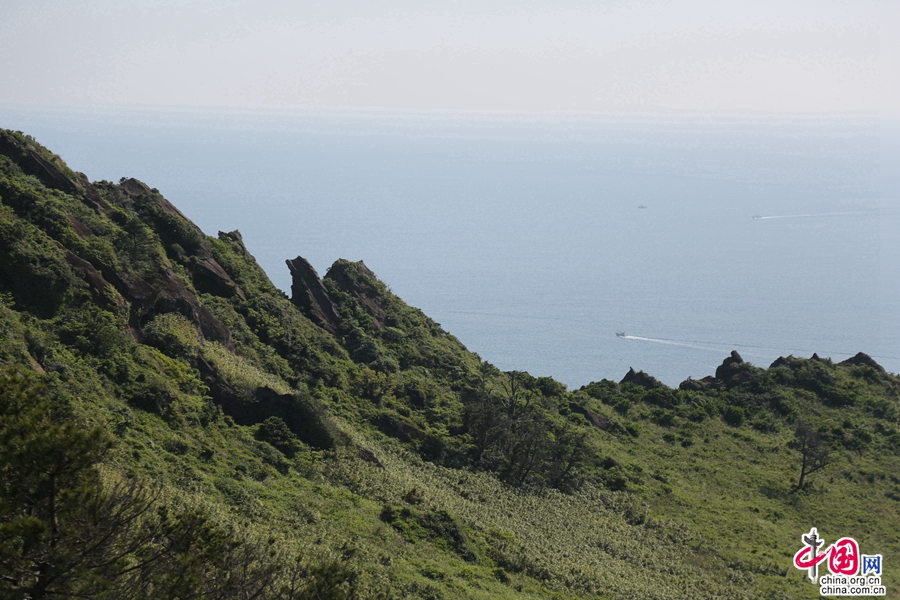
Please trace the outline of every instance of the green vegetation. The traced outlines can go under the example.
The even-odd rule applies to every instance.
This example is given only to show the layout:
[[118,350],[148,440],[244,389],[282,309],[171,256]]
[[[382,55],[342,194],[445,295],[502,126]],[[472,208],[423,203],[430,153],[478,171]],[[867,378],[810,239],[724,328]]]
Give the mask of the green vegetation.
[[394,294],[364,264],[338,260],[322,279],[295,280],[294,301],[273,286],[234,231],[209,238],[158,193],[135,179],[92,184],[26,135],[0,130],[0,546],[0,596],[12,598],[371,598],[814,598],[819,593],[791,563],[801,535],[814,525],[829,542],[851,535],[865,553],[885,555],[884,583],[893,595],[900,587],[895,557],[900,555],[900,381],[862,353],[837,365],[826,359],[784,357],[765,370],[728,356],[710,377],[670,389],[644,373],[629,373],[621,383],[603,380],[572,391],[550,378],[497,370]]

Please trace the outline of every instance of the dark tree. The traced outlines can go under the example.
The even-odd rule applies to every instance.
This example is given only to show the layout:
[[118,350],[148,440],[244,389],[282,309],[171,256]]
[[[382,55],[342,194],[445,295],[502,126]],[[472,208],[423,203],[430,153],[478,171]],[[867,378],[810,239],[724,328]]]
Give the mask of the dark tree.
[[464,422],[470,441],[470,454],[473,465],[495,472],[504,482],[517,486],[529,484],[547,485],[566,490],[577,488],[583,479],[583,467],[594,459],[594,453],[587,443],[585,432],[566,423],[557,413],[554,401],[541,393],[545,388],[554,395],[565,389],[548,378],[543,381],[517,371],[489,375],[484,367],[477,388],[469,390],[466,400]]
[[74,422],[66,407],[46,396],[40,386],[30,378],[11,371],[0,374],[0,571],[4,572],[0,586],[0,591],[9,595],[4,597],[41,598],[71,590],[78,580],[84,580],[85,548],[75,548],[72,543],[83,540],[79,535],[73,541],[73,523],[97,505],[97,476],[93,468],[111,446],[109,435],[97,428],[85,428]]
[[[203,512],[188,509],[171,510],[140,480],[104,481],[97,467],[112,445],[111,437],[103,429],[79,423],[68,405],[48,394],[35,378],[9,369],[0,371],[0,598],[14,600],[41,600],[51,598],[71,598],[167,600],[172,598],[214,600],[269,598],[289,600],[356,598],[357,592],[356,572],[342,561],[309,564],[274,547],[275,540],[259,541],[227,525],[213,523]],[[272,428],[285,436],[281,423]]]
[[276,416],[271,416],[261,423],[256,434],[256,438],[270,444],[289,458],[293,458],[301,448],[296,436],[281,418]]
[[821,432],[813,429],[801,421],[797,426],[794,439],[789,446],[801,453],[801,468],[797,488],[802,490],[806,483],[807,476],[822,469],[830,463],[830,448],[828,440]]
[[477,466],[485,466],[484,462],[490,462],[489,457],[505,433],[506,421],[502,413],[500,404],[489,390],[489,381],[494,374],[491,370],[491,366],[487,363],[482,363],[479,370],[479,377],[474,387],[468,390],[465,411],[463,417],[464,423],[471,440],[471,455],[472,463]]

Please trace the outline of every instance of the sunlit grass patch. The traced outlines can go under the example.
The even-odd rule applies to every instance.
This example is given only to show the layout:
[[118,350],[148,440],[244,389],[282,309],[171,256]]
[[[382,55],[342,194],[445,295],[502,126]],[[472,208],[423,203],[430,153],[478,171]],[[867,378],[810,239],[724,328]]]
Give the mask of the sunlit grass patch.
[[262,387],[267,387],[280,394],[290,394],[292,390],[289,385],[280,378],[270,373],[265,372],[256,367],[249,361],[229,350],[217,342],[208,342],[200,348],[203,355],[216,369],[218,373],[239,390],[252,390]]

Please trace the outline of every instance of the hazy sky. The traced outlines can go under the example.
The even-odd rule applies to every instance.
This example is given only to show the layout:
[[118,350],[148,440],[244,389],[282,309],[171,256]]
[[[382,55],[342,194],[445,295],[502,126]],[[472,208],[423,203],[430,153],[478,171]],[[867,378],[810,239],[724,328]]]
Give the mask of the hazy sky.
[[305,107],[514,111],[593,111],[619,113],[785,113],[878,112],[895,118],[900,112],[900,4],[897,0],[611,1],[462,0],[441,2],[398,0],[325,0],[321,2],[264,0],[0,0],[0,103],[58,106],[162,106],[270,109]]

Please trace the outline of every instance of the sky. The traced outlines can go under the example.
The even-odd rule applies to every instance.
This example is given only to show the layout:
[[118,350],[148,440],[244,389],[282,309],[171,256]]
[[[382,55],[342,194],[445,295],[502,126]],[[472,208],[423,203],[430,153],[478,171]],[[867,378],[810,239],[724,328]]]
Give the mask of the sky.
[[450,0],[283,1],[279,0],[1,0],[0,11],[0,105],[63,107],[142,107],[267,110],[316,108],[420,111],[583,112],[617,114],[808,114],[861,113],[900,117],[900,2],[893,0],[618,1]]

